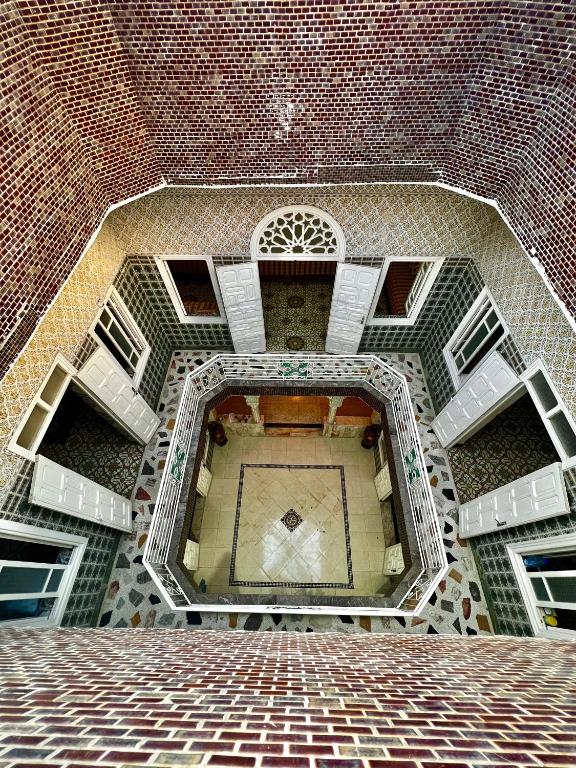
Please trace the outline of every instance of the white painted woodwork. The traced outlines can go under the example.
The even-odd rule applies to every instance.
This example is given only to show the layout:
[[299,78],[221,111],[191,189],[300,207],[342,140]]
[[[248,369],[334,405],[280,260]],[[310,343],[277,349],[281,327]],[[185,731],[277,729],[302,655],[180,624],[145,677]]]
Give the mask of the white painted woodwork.
[[383,575],[394,575],[401,574],[404,570],[404,564],[402,548],[401,544],[399,543],[385,549],[383,568]]
[[574,466],[574,457],[576,457],[576,423],[563,401],[548,372],[544,363],[541,359],[536,359],[521,376],[525,384],[543,423],[559,455],[565,462],[565,468],[570,465]]
[[205,498],[208,494],[209,490],[212,480],[212,474],[203,463],[201,463],[198,478],[196,489],[199,494]]
[[257,353],[264,352],[266,348],[264,324],[259,275],[257,262],[217,267],[217,274],[225,310],[234,347],[235,353]]
[[131,531],[132,524],[131,503],[129,499],[121,496],[73,471],[54,462],[41,455],[37,454],[30,494],[31,503],[124,531]]
[[523,389],[523,383],[498,352],[493,352],[475,372],[469,377],[456,394],[432,422],[432,426],[442,446],[450,447],[458,442],[462,442],[481,428],[492,418],[520,396]]
[[467,538],[504,528],[507,528],[570,512],[561,466],[559,461],[541,469],[460,506],[459,523],[460,537]]
[[386,463],[374,479],[375,485],[379,501],[385,501],[392,493],[392,486],[388,464]]
[[369,313],[380,276],[380,269],[351,264],[340,263],[337,267],[326,341],[326,351],[339,354],[356,354]]
[[183,562],[184,565],[188,570],[193,571],[197,570],[199,566],[199,544],[191,540],[187,540]]
[[111,415],[118,422],[141,442],[147,444],[158,427],[160,420],[144,399],[133,387],[131,381],[107,350],[102,347],[98,347],[75,377],[77,381],[83,385]]
[[72,375],[76,373],[76,369],[60,354],[57,354],[47,374],[26,411],[19,425],[13,434],[9,443],[9,449],[34,462],[36,452],[66,391]]

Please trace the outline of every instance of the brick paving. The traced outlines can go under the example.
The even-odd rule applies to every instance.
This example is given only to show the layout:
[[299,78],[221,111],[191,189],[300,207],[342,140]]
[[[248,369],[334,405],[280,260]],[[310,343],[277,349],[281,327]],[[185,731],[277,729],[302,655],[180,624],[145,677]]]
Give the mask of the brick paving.
[[358,635],[167,630],[71,630],[7,629],[0,631],[0,768],[23,768],[27,766],[187,766],[191,765],[304,768],[393,768],[551,766],[576,765],[576,643],[500,637]]

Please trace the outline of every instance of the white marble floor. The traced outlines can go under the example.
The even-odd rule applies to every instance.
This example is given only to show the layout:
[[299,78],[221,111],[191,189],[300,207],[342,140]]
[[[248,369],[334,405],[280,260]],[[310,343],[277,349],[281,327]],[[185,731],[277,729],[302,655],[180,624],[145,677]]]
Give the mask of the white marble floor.
[[[388,582],[382,572],[385,544],[382,515],[373,480],[375,469],[372,453],[361,448],[358,438],[288,437],[258,437],[231,435],[225,448],[215,448],[212,465],[213,481],[205,503],[199,538],[200,550],[200,568],[195,574],[195,581],[205,580],[208,592],[228,592],[289,594],[302,593],[321,595],[350,594],[373,595]],[[281,520],[292,510],[302,519],[292,531]]]

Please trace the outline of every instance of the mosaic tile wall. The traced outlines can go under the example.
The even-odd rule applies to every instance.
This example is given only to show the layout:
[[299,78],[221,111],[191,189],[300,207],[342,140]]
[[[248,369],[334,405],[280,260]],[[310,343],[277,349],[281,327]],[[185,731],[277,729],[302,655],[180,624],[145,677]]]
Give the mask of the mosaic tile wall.
[[520,353],[527,366],[540,356],[567,406],[576,419],[576,334],[549,292],[543,289],[541,277],[531,265],[515,239],[506,227],[495,223],[480,242],[475,261],[482,278],[488,286],[504,317]]
[[347,258],[369,264],[380,265],[384,257],[396,255],[433,255],[453,257],[469,255],[475,243],[480,241],[498,214],[489,206],[442,189],[409,185],[351,186],[318,188],[216,189],[194,189],[172,188],[162,190],[118,209],[110,214],[109,221],[126,253],[147,255],[160,254],[211,254],[217,264],[238,262],[250,259],[250,240],[255,227],[265,215],[274,209],[293,204],[315,205],[335,217],[345,233]]
[[5,449],[12,434],[37,391],[57,353],[61,354],[72,363],[85,341],[87,331],[98,310],[97,302],[105,296],[124,257],[107,224],[103,226],[99,236],[77,267],[64,288],[36,330],[26,349],[7,375],[0,382],[0,486],[0,502],[3,490],[22,464],[22,459]]
[[[126,63],[124,48],[118,39],[106,3],[75,4],[66,0],[52,3],[11,1],[0,4],[0,36],[8,52],[0,81],[0,94],[7,122],[2,146],[10,161],[6,163],[0,207],[1,234],[0,263],[9,273],[0,298],[0,341],[6,341],[0,355],[0,377],[22,348],[74,266],[110,204],[159,183],[161,175],[155,170],[150,141]],[[22,320],[9,338],[4,335],[12,329],[19,314]]]
[[574,136],[566,127],[574,110],[574,58],[570,55],[576,16],[571,0],[549,3],[524,0],[416,0],[408,4],[320,0],[311,6],[304,0],[268,7],[265,15],[253,0],[240,0],[233,8],[218,2],[93,2],[13,0],[2,5],[1,32],[11,53],[0,84],[11,120],[5,146],[11,161],[0,217],[6,224],[2,250],[12,274],[3,307],[2,333],[8,332],[20,311],[23,319],[4,349],[6,363],[15,357],[71,269],[107,205],[161,183],[275,183],[437,179],[488,197],[499,199],[527,249],[534,247],[558,294],[574,309],[574,208],[571,197]]
[[94,623],[94,612],[98,607],[117,545],[119,534],[110,529],[29,504],[28,497],[33,467],[32,462],[21,458],[7,449],[10,437],[44,378],[51,363],[58,351],[73,364],[85,342],[87,330],[98,310],[96,302],[105,295],[124,257],[106,224],[99,237],[79,264],[54,304],[43,319],[22,355],[0,383],[0,513],[3,518],[41,527],[45,527],[90,537],[64,620],[65,625],[88,626]]
[[127,256],[115,282],[115,286],[151,347],[149,359],[138,389],[152,407],[156,407],[172,351],[177,348],[189,348],[233,350],[228,325],[204,324],[182,324],[179,320],[170,297],[154,260],[151,255]]
[[0,632],[0,669],[9,697],[4,708],[0,760],[3,766],[112,766],[145,765],[163,768],[200,765],[257,768],[414,768],[540,765],[566,768],[574,764],[576,675],[572,642],[509,638],[409,637],[331,634],[187,632],[172,630],[14,630]]
[[490,607],[490,614],[498,633],[514,635],[533,635],[532,629],[516,579],[506,549],[507,544],[520,541],[527,541],[576,532],[576,470],[563,473],[570,502],[570,513],[529,524],[476,537],[470,540],[481,578]]

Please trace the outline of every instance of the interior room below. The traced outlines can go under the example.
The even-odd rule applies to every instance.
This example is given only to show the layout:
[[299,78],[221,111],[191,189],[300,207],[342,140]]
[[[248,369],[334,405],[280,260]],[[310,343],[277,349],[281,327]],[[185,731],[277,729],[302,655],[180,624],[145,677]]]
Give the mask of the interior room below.
[[375,595],[388,593],[392,578],[384,574],[386,549],[397,544],[391,501],[379,501],[374,480],[376,470],[373,451],[362,448],[359,438],[327,438],[320,435],[292,436],[244,436],[229,433],[226,445],[214,448],[211,464],[212,479],[207,496],[195,511],[191,535],[199,542],[199,567],[194,573],[194,583],[200,590],[210,593],[266,594],[355,595]]

